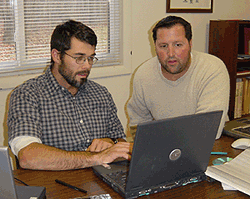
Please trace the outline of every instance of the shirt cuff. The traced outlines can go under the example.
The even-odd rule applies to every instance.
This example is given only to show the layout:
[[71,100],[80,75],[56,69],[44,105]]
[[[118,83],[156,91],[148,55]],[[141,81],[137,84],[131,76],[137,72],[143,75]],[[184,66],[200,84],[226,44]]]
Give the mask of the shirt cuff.
[[27,146],[32,143],[36,142],[37,143],[42,143],[42,142],[39,138],[30,136],[17,136],[19,137],[15,137],[13,140],[12,139],[9,143],[11,150],[12,151],[14,155],[18,157],[18,154],[21,149]]

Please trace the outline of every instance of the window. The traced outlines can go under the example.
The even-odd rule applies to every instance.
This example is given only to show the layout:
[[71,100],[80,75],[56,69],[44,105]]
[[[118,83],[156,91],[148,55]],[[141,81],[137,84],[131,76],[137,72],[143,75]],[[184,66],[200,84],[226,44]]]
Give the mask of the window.
[[96,51],[99,62],[93,67],[100,67],[117,65],[121,64],[121,30],[121,0],[1,0],[0,5],[0,75],[8,73],[14,74],[24,73],[28,73],[31,71],[42,71],[50,62],[50,38],[55,26],[70,19],[80,21],[92,28],[98,36],[98,43]]

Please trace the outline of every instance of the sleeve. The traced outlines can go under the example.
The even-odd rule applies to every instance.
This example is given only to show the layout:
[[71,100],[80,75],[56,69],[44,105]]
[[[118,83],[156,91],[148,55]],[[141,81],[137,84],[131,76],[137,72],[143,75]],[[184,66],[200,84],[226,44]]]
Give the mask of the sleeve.
[[221,121],[216,138],[216,139],[220,138],[226,120],[228,120],[228,116],[227,114],[228,112],[229,102],[230,84],[228,72],[225,65],[224,64],[221,60],[216,61],[218,62],[213,63],[214,65],[212,71],[210,67],[206,67],[210,69],[208,69],[203,77],[200,85],[198,102],[197,105],[197,113],[204,112],[220,110],[224,111],[223,112],[223,113]]
[[137,71],[135,75],[134,74],[133,85],[133,90],[132,95],[127,105],[127,110],[129,117],[129,122],[130,126],[135,126],[139,123],[148,121],[152,121],[153,119],[152,115],[146,103],[146,101],[140,79],[140,74],[138,74],[142,71]]
[[10,99],[8,115],[7,123],[8,127],[8,137],[9,141],[13,140],[15,137],[22,136],[30,136],[35,137],[40,139],[42,134],[40,124],[39,103],[35,94],[35,92],[32,92],[32,88],[29,88],[27,92],[27,88],[16,88],[11,95]]
[[18,152],[23,148],[27,146],[32,143],[36,142],[37,143],[42,143],[42,141],[38,138],[30,136],[20,136],[16,137],[12,140],[9,143],[9,145],[12,151],[15,156],[18,156]]

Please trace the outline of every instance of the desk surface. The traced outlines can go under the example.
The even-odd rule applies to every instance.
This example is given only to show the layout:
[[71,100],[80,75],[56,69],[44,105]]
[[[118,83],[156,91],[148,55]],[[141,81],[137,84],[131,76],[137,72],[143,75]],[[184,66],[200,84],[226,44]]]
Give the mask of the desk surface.
[[[36,171],[20,169],[14,171],[14,176],[19,179],[31,186],[42,186],[46,187],[47,199],[59,199],[79,197],[97,195],[107,193],[109,193],[113,199],[122,198],[119,194],[113,191],[110,187],[97,177],[96,177],[91,168],[86,169],[66,171]],[[141,199],[146,198],[181,198],[185,197],[186,199],[193,198],[211,199],[224,198],[230,199],[233,198],[249,198],[249,196],[238,191],[224,191],[221,186],[220,182],[210,182],[205,181],[197,183],[191,184],[181,187],[144,197],[140,197]],[[222,136],[219,140],[216,140],[212,151],[223,151],[228,152],[228,157],[234,157],[239,154],[243,150],[237,150],[230,147],[230,146],[234,139],[226,136]],[[89,192],[86,194],[80,192],[66,187],[56,183],[54,179],[58,179],[68,183],[84,189]],[[215,155],[211,155],[209,165],[211,165],[213,160],[221,156]]]

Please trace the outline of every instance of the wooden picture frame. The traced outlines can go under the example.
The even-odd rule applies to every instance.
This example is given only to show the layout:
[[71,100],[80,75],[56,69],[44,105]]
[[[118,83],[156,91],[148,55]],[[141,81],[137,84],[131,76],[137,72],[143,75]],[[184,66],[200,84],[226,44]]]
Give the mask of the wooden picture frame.
[[213,11],[213,0],[166,0],[167,5],[166,8],[167,13],[212,13]]

